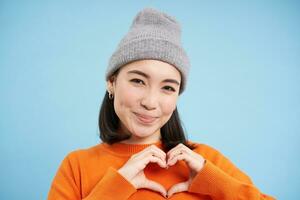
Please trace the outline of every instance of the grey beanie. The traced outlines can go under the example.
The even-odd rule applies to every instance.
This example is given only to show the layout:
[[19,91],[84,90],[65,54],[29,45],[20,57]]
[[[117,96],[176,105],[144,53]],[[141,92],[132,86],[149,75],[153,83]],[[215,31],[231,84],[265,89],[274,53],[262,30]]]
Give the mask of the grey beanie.
[[147,59],[152,59],[166,62],[176,67],[181,73],[181,94],[185,89],[190,66],[188,57],[181,44],[181,29],[180,25],[175,18],[153,8],[145,8],[136,15],[128,32],[120,42],[116,50],[110,58],[105,77],[107,81],[112,74],[118,69],[124,65],[133,61]]

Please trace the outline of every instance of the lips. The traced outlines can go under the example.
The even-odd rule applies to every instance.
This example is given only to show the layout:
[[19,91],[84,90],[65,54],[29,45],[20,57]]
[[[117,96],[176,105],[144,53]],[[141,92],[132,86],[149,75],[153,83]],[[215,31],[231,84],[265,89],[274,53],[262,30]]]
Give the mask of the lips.
[[140,114],[138,113],[134,113],[137,117],[137,119],[141,122],[145,124],[150,124],[154,122],[157,118],[158,117],[154,117],[147,115]]

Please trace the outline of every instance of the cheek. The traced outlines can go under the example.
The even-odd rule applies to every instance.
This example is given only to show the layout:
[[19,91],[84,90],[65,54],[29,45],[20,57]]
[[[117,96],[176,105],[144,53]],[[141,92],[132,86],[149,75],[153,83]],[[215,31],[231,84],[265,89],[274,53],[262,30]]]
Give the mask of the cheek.
[[170,115],[172,114],[176,107],[176,98],[171,98],[173,99],[168,98],[162,101],[162,105],[161,107],[163,115]]
[[122,84],[121,86],[116,89],[115,98],[115,102],[114,102],[116,110],[117,109],[126,109],[136,107],[136,103],[138,98],[138,91],[134,88],[127,84]]

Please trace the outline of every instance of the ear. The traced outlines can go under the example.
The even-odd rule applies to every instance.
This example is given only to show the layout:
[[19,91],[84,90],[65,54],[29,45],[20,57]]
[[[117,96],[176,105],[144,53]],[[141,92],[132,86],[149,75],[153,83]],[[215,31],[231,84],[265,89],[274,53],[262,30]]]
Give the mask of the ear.
[[113,77],[112,75],[109,79],[108,81],[107,79],[107,91],[112,92],[110,93],[114,93],[115,78],[114,75]]

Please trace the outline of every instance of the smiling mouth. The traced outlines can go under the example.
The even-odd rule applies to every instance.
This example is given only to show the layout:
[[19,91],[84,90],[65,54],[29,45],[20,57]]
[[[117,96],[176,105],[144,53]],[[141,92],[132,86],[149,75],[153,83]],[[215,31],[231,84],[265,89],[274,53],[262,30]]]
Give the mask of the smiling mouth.
[[138,114],[139,113],[134,113],[138,120],[139,121],[144,124],[150,124],[154,122],[157,118],[158,117],[154,117]]

